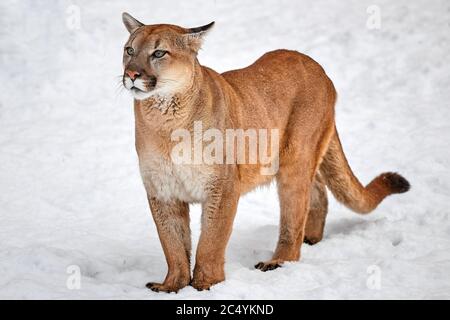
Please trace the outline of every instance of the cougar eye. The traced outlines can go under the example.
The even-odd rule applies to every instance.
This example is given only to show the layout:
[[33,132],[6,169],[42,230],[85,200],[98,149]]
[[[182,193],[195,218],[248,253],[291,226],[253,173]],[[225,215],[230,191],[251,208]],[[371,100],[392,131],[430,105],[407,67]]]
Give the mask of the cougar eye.
[[126,49],[126,53],[131,56],[134,54],[134,49],[131,47],[127,47]]
[[156,58],[160,58],[164,56],[167,52],[168,51],[161,50],[157,50],[153,52],[152,56],[154,56]]

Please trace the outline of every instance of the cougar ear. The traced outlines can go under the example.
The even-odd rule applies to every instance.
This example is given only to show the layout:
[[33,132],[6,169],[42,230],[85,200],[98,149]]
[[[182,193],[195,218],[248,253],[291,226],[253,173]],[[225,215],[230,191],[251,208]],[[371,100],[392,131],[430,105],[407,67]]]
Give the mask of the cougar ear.
[[205,35],[211,30],[215,23],[214,21],[206,25],[198,27],[186,29],[186,32],[184,36],[185,42],[188,46],[190,48],[195,52],[198,52],[202,44]]
[[122,20],[125,26],[130,33],[132,33],[140,27],[144,26],[145,25],[134,18],[129,14],[125,12],[123,13],[122,14]]

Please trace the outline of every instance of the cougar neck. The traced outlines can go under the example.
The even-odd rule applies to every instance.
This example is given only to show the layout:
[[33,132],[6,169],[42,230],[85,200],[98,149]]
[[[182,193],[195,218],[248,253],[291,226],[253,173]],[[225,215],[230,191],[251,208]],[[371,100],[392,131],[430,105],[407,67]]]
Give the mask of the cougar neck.
[[135,105],[147,111],[156,110],[160,112],[164,116],[176,118],[182,118],[187,116],[196,110],[192,110],[200,99],[199,98],[200,93],[203,81],[203,77],[202,68],[197,59],[196,59],[194,63],[192,76],[189,84],[180,92],[176,92],[171,95],[159,95],[157,94],[144,100],[135,100]]

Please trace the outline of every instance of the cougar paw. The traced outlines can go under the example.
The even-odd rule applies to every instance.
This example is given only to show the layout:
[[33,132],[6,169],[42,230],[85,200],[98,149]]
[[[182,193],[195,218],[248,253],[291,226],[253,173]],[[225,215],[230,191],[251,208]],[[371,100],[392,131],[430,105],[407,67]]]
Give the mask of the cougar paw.
[[223,270],[218,270],[221,268],[217,268],[215,273],[205,273],[203,270],[199,269],[194,270],[194,275],[190,285],[199,291],[208,290],[210,289],[210,287],[225,280],[225,276]]
[[182,287],[178,286],[165,285],[164,283],[157,283],[151,282],[146,284],[146,287],[151,290],[155,292],[164,292],[168,293],[173,292],[177,293]]
[[278,268],[281,267],[281,263],[278,261],[269,261],[267,262],[260,262],[255,265],[255,268],[260,270],[264,272],[273,270]]
[[321,241],[321,238],[315,237],[305,237],[303,242],[309,245],[313,245]]
[[214,283],[210,283],[206,282],[198,281],[193,280],[191,283],[191,286],[198,290],[198,291],[209,290]]

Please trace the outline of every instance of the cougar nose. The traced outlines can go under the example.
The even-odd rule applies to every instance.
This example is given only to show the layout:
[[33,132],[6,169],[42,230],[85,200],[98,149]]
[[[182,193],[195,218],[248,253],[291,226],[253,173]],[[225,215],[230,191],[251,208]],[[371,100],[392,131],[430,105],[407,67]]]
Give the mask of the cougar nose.
[[126,73],[131,79],[132,80],[134,81],[138,76],[141,76],[139,75],[141,74],[136,71],[127,70]]

